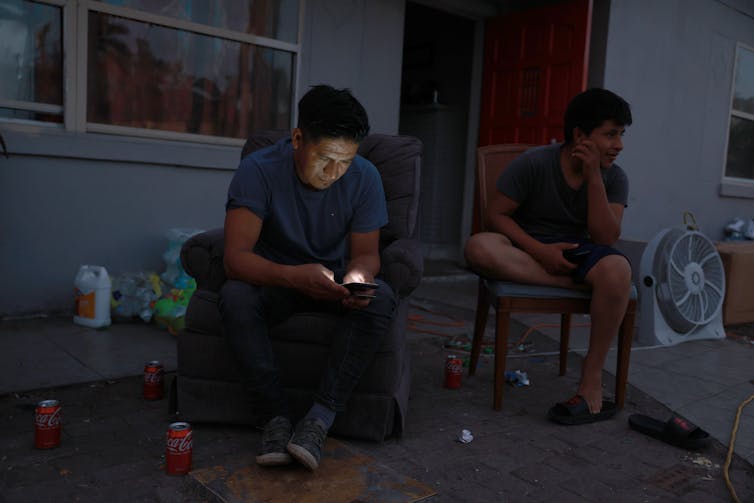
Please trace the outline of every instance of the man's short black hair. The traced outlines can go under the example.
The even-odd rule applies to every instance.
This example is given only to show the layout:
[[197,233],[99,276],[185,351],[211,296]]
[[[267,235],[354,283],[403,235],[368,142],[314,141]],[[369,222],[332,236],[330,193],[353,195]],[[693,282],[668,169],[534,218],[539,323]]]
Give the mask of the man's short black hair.
[[306,140],[316,142],[323,138],[343,138],[359,143],[369,133],[369,123],[366,111],[359,101],[352,95],[349,89],[336,89],[328,85],[318,85],[312,87],[300,100],[298,106],[298,127],[302,130]]
[[630,106],[623,98],[608,90],[600,88],[593,88],[576,95],[568,105],[564,117],[564,135],[566,143],[571,143],[573,139],[573,131],[577,126],[587,135],[608,120],[612,120],[622,126],[630,126],[632,121]]

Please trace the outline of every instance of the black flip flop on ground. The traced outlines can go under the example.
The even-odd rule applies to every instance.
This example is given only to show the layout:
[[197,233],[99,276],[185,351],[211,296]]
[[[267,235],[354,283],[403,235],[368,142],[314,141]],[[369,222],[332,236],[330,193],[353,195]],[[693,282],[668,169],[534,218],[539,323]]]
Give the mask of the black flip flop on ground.
[[710,438],[708,433],[687,420],[675,415],[665,422],[653,418],[642,414],[634,414],[629,417],[629,424],[632,429],[675,446],[690,450],[697,450],[702,448],[708,444]]
[[576,395],[567,401],[558,403],[549,410],[547,418],[560,424],[569,425],[575,425],[586,424],[613,418],[617,412],[617,408],[614,402],[603,400],[601,411],[594,414],[590,413],[588,405],[584,398],[579,395]]

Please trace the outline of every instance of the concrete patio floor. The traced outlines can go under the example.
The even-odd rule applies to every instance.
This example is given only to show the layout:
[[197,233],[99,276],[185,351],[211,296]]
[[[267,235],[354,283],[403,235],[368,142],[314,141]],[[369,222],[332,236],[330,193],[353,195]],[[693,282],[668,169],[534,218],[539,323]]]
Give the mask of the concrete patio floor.
[[[737,405],[754,392],[754,345],[731,339],[694,341],[671,347],[647,349],[637,346],[632,353],[626,408],[612,420],[585,426],[565,427],[546,421],[545,412],[554,403],[568,398],[576,388],[581,350],[586,347],[588,318],[575,320],[568,374],[558,378],[554,318],[522,316],[514,322],[512,341],[525,337],[525,352],[511,354],[506,368],[528,372],[530,387],[506,387],[502,412],[492,410],[492,358],[484,355],[474,378],[464,375],[461,390],[442,388],[444,356],[462,349],[449,343],[471,336],[476,295],[476,277],[456,268],[430,272],[412,298],[417,319],[409,336],[413,365],[412,395],[404,437],[379,443],[340,439],[381,464],[430,486],[438,493],[425,501],[438,502],[514,501],[709,502],[731,501],[721,473]],[[67,317],[0,321],[0,502],[43,501],[222,501],[190,478],[164,475],[164,433],[171,419],[165,401],[143,401],[140,374],[145,360],[160,359],[170,373],[175,370],[175,338],[162,328],[139,323],[119,323],[101,331],[75,326]],[[252,428],[195,424],[194,468],[253,458],[260,434]],[[715,441],[706,450],[696,453],[673,447],[630,430],[626,419],[634,412],[666,419],[675,411],[710,432]],[[730,477],[741,501],[754,501],[754,409],[748,407],[741,418]],[[63,442],[59,448],[46,451],[34,450],[31,412],[36,401],[50,397],[60,399],[64,409]],[[607,395],[612,395],[614,351],[609,355],[604,376]],[[462,429],[470,429],[475,439],[466,445],[456,441]],[[454,323],[422,326],[421,316]]]

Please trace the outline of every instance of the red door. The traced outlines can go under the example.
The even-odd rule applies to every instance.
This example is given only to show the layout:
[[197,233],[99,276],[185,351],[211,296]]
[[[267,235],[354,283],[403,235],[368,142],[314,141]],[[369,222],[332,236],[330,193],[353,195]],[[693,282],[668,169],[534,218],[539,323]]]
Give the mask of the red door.
[[592,0],[568,0],[555,5],[512,13],[487,21],[486,31],[479,146],[502,143],[546,144],[554,140],[562,141],[563,114],[568,101],[586,87],[587,67],[592,5]]

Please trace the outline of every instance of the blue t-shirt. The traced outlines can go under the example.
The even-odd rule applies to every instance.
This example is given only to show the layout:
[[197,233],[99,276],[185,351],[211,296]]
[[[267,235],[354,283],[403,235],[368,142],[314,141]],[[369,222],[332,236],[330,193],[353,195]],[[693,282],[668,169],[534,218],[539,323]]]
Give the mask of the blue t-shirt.
[[[530,235],[538,239],[569,238],[588,239],[587,212],[588,200],[586,183],[577,189],[571,188],[567,183],[561,169],[560,160],[561,144],[551,144],[530,149],[514,160],[504,169],[497,181],[496,186],[499,191],[519,204],[512,217],[520,227]],[[625,172],[617,165],[613,164],[609,168],[600,170],[605,188],[608,202],[627,205],[629,185]]]
[[365,158],[357,155],[343,176],[325,190],[314,190],[305,186],[297,177],[293,157],[293,149],[290,139],[283,139],[272,145],[247,155],[241,162],[229,186],[226,210],[245,206],[263,220],[261,232],[255,248],[256,253],[276,263],[291,265],[318,263],[332,269],[344,268],[348,250],[348,237],[351,232],[364,233],[380,229],[388,220],[385,197],[380,175],[375,166]]

